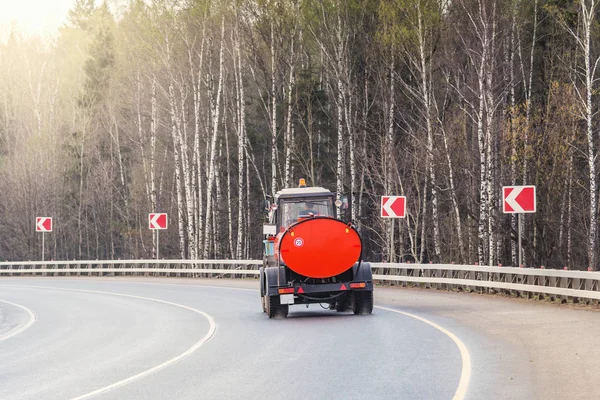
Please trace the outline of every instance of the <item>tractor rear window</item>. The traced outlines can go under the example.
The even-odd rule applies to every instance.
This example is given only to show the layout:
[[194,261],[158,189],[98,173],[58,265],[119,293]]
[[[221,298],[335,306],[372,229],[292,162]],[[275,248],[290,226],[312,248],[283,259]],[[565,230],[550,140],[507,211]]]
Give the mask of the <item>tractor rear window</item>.
[[282,225],[288,226],[304,218],[309,218],[312,216],[334,216],[332,200],[329,197],[324,199],[314,199],[298,201],[281,201]]

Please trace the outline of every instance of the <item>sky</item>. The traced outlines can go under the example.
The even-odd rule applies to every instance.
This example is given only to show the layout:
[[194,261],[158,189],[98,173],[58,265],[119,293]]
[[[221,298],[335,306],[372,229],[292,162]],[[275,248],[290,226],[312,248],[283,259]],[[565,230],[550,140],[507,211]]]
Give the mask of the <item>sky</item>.
[[59,26],[66,22],[68,11],[76,0],[0,0],[0,35],[4,36],[9,32],[13,23],[16,23],[18,30],[26,36],[37,34],[44,36],[56,34]]

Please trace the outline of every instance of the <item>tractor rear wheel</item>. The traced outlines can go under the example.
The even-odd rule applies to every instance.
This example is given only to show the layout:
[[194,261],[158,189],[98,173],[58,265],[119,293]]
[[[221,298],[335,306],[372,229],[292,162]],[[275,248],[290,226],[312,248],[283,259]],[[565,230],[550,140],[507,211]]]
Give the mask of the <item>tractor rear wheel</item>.
[[280,298],[278,295],[274,296],[270,296],[266,295],[265,298],[266,308],[266,312],[269,318],[275,318],[282,319],[287,317],[289,311],[289,307],[286,303],[285,305],[280,304]]
[[355,291],[353,297],[352,308],[354,315],[367,315],[372,314],[373,306],[373,291]]

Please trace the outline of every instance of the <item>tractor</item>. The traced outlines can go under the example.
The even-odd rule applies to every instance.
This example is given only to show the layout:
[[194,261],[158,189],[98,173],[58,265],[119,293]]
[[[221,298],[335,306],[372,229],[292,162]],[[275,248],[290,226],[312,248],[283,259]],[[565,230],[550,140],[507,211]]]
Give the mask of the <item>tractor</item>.
[[371,314],[373,309],[373,286],[372,273],[370,264],[362,261],[363,243],[358,232],[351,222],[346,222],[335,217],[335,210],[348,208],[346,198],[337,199],[334,193],[322,187],[306,187],[305,179],[301,179],[299,187],[282,189],[271,199],[264,200],[268,223],[263,224],[264,244],[263,264],[260,268],[260,288],[262,308],[269,318],[287,318],[290,305],[300,305],[319,304],[325,308],[341,312],[351,311],[358,315]]

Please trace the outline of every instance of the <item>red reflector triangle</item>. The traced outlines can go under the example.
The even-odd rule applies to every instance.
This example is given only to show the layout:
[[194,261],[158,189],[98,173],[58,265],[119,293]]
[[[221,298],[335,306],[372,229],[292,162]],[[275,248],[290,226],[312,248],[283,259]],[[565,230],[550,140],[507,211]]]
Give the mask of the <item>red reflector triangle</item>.
[[347,290],[347,286],[346,288],[345,284],[342,283],[341,288],[340,286],[340,290]]
[[302,287],[299,287],[298,291],[297,289],[297,293],[304,293],[304,291]]

